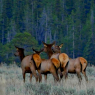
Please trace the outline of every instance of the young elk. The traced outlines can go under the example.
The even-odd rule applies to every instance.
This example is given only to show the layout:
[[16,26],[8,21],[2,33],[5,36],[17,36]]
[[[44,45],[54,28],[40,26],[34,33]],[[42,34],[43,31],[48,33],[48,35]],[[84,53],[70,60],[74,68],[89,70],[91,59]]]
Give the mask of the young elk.
[[[30,55],[26,56],[24,54],[24,49],[22,48],[18,48],[20,47],[15,46],[17,50],[14,55],[17,56],[19,56],[21,61],[21,66],[23,78],[24,83],[25,81],[25,75],[26,73],[30,73],[30,82],[32,78],[32,73],[36,79],[36,83],[38,81],[38,77],[36,73],[36,68],[40,68],[39,67],[41,63],[41,59],[39,55],[37,54]],[[35,57],[36,55],[36,59],[33,60],[35,60],[35,64],[32,59],[31,61],[31,59],[35,58]]]
[[[77,75],[79,79],[79,83],[82,80],[82,77],[81,77],[80,72],[82,72],[85,77],[86,81],[88,81],[88,79],[86,75],[87,60],[82,57],[78,57],[79,58],[71,59],[71,58],[69,58],[69,63],[67,67],[67,71],[68,71],[68,73],[77,73]],[[57,52],[60,51],[60,46],[55,46],[53,47],[53,51],[56,53]],[[63,72],[62,72],[63,73]],[[63,75],[64,75],[64,74]],[[62,77],[62,76],[61,76]],[[67,77],[67,76],[66,77]]]
[[[58,49],[62,47],[64,45],[62,44],[58,47],[54,48],[56,49],[56,52],[53,51],[52,46],[56,45],[55,44],[55,42],[52,43],[54,44],[47,44],[43,42],[44,46],[44,53],[45,51],[50,59],[55,58],[58,60],[59,60],[61,68],[61,70],[60,72],[60,70],[59,68],[58,72],[60,75],[61,77],[62,75],[62,73],[61,72],[63,70],[64,70],[64,74],[68,74],[66,73],[68,72],[66,68],[67,68],[68,63],[69,59],[68,55],[65,53],[61,53]],[[66,78],[66,77],[65,76],[65,78]]]
[[[59,78],[57,73],[57,69],[60,67],[60,63],[57,59],[53,58],[51,59],[42,59],[42,61],[40,66],[41,67],[37,69],[39,74],[44,74],[45,78],[45,82],[47,79],[47,74],[51,73],[53,75],[54,79],[56,79],[58,82]],[[34,52],[38,54],[42,53],[33,49]],[[42,79],[42,77],[40,77],[40,82]]]

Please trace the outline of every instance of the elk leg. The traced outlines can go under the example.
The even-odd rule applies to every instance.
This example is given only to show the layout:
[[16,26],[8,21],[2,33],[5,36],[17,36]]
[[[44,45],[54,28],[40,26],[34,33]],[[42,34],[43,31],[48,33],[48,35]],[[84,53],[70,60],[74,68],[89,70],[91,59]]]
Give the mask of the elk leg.
[[65,75],[65,79],[69,78],[68,77],[68,69],[64,68],[64,72],[63,70],[61,78]]
[[62,79],[63,75],[60,69],[58,69],[58,73],[60,76],[60,81]]
[[76,72],[79,79],[80,84],[82,79],[82,78],[79,72]]
[[36,79],[36,83],[38,80],[38,76],[37,76],[35,67],[32,63],[31,61],[30,64],[30,68],[32,73]]
[[[56,83],[56,78],[54,76],[54,80]],[[58,72],[55,73],[58,75]],[[59,79],[59,76],[58,77]]]
[[47,74],[44,74],[45,80],[46,83],[47,81]]
[[35,67],[33,66],[30,67],[30,68],[33,74],[36,79],[36,83],[38,81],[38,77],[36,73]]
[[88,81],[88,79],[86,75],[86,73],[87,72],[83,71],[82,72],[84,76],[86,81]]
[[25,84],[25,71],[22,72],[23,76],[23,80]]
[[42,80],[42,76],[40,70],[38,70],[39,76],[39,82],[43,81]]
[[69,78],[68,77],[68,69],[66,67],[64,71],[65,75],[65,79]]
[[64,72],[60,73],[60,79],[64,78],[63,77],[63,73]]
[[51,71],[50,71],[55,79],[58,81],[59,79],[58,74],[57,74],[55,69],[51,69]]
[[66,71],[65,75],[65,79],[69,78],[68,77],[68,73]]
[[38,77],[35,70],[34,72],[33,70],[33,74],[36,80],[36,83],[38,81]]
[[30,83],[32,78],[32,73],[30,73]]

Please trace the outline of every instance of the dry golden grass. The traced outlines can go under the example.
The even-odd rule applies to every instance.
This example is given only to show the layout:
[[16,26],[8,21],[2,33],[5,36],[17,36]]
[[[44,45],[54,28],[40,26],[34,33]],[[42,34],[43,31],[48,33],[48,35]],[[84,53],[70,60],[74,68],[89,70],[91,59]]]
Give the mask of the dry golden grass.
[[71,75],[70,73],[67,80],[64,80],[64,79],[59,82],[55,83],[52,75],[48,75],[47,80],[47,84],[44,80],[44,78],[43,76],[42,83],[36,83],[35,79],[33,76],[32,81],[30,84],[29,78],[29,74],[26,74],[26,81],[24,84],[23,81],[21,68],[16,66],[16,65],[12,64],[14,65],[6,66],[4,65],[0,66],[0,95],[95,95],[95,68],[94,66],[90,67],[87,68],[87,75],[89,80],[88,83],[85,81],[83,74],[82,77],[82,81],[80,86],[78,80],[78,79],[76,75]]

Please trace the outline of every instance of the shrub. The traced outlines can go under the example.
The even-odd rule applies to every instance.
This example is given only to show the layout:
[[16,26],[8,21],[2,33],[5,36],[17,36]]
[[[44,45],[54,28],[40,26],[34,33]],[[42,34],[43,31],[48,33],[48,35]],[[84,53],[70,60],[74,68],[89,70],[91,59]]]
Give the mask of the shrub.
[[92,73],[94,70],[94,68],[92,67],[88,67],[87,69],[87,73],[90,75],[92,75]]
[[51,90],[51,86],[43,83],[35,85],[30,84],[26,84],[26,92],[28,90],[32,90],[35,94],[36,95],[49,95],[49,94]]
[[51,95],[65,95],[65,91],[64,91],[63,87],[59,87],[53,86],[55,87],[52,87]]
[[87,94],[90,95],[95,95],[95,92],[93,88],[89,88],[91,89],[87,89]]
[[79,95],[87,95],[85,91],[81,90],[79,93]]

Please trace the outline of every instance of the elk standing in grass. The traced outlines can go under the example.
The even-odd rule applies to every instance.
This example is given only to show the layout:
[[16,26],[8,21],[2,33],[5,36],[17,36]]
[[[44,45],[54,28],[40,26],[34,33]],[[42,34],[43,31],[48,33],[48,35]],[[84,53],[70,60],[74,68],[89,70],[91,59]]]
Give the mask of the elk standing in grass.
[[[41,63],[41,59],[39,55],[37,54],[30,55],[26,56],[24,54],[24,49],[22,48],[18,48],[20,47],[15,46],[17,50],[15,54],[13,55],[18,56],[19,56],[21,61],[21,66],[23,78],[23,79],[25,83],[25,75],[26,73],[30,73],[30,82],[32,78],[32,73],[36,79],[36,83],[38,81],[38,77],[36,73],[36,68],[40,68],[39,67]],[[35,59],[35,63],[34,64],[33,60],[30,59],[34,58],[35,58],[34,61]],[[35,57],[36,55],[36,59]]]
[[[79,57],[74,59],[69,58],[69,63],[67,67],[67,71],[68,71],[68,73],[77,73],[77,75],[79,79],[79,82],[81,82],[82,79],[82,77],[81,77],[80,72],[82,72],[85,77],[86,81],[88,81],[88,79],[86,75],[87,60],[82,57]],[[55,53],[59,51],[60,52],[61,50],[60,50],[60,46],[53,46],[53,50]],[[63,74],[63,75],[65,75]],[[63,72],[62,72],[63,73]],[[61,76],[62,77],[62,76]],[[67,76],[66,77],[67,77]]]
[[[38,73],[40,74],[44,74],[45,78],[45,82],[47,79],[47,74],[51,73],[53,75],[54,79],[56,79],[58,82],[59,78],[57,72],[58,68],[60,68],[60,63],[57,59],[53,58],[51,59],[42,59],[42,61],[40,67],[39,69],[38,67]],[[42,53],[33,49],[34,52],[38,54]],[[40,77],[40,82],[42,79],[42,77]]]
[[[60,63],[60,66],[61,66],[61,71],[60,71],[60,67],[58,71],[61,77],[62,76],[62,73],[61,72],[62,70],[64,70],[64,74],[67,74],[67,72],[68,72],[66,68],[67,68],[67,66],[69,61],[69,58],[68,55],[65,53],[61,53],[58,49],[56,49],[57,52],[55,54],[52,48],[52,46],[54,46],[55,45],[55,42],[53,42],[54,43],[53,45],[52,44],[47,44],[43,42],[44,45],[44,52],[46,52],[49,58],[52,59],[52,58],[56,58],[57,60],[59,60]],[[59,47],[60,49],[63,45],[62,43]],[[56,48],[58,48],[56,47]]]

